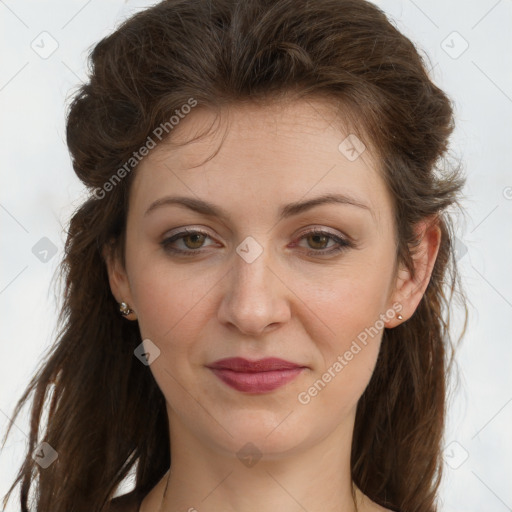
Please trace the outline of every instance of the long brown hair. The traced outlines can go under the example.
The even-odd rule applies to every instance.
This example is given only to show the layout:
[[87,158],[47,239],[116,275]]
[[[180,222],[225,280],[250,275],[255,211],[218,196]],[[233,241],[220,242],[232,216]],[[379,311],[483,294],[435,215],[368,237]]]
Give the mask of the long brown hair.
[[[130,471],[136,467],[135,488],[144,495],[160,480],[170,465],[167,415],[164,398],[149,370],[134,357],[134,349],[142,342],[137,323],[122,319],[109,287],[103,250],[111,246],[123,253],[128,193],[135,171],[125,166],[155,130],[192,99],[208,109],[244,101],[276,99],[287,93],[321,96],[345,107],[377,153],[386,183],[393,196],[397,237],[397,258],[413,272],[412,257],[416,241],[413,226],[431,215],[438,218],[443,238],[428,287],[413,317],[392,330],[385,329],[375,372],[358,405],[351,459],[353,480],[366,495],[383,506],[409,512],[434,512],[441,471],[441,451],[446,399],[446,377],[454,346],[449,334],[451,301],[456,293],[468,318],[455,260],[453,226],[447,207],[455,206],[464,183],[460,165],[448,162],[448,140],[454,126],[451,101],[430,79],[425,62],[411,41],[399,32],[378,7],[364,0],[207,0],[201,1],[169,0],[138,13],[97,44],[90,55],[90,78],[74,97],[67,118],[67,141],[76,173],[90,191],[90,196],[71,218],[61,270],[65,286],[58,338],[14,409],[14,419],[31,396],[31,420],[28,452],[3,505],[18,484],[21,510],[27,511],[31,491],[38,511],[104,511],[117,488]],[[42,440],[58,451],[58,459],[44,470],[30,456]],[[113,175],[124,166],[123,178],[112,182]],[[48,420],[43,425],[42,414],[48,406]]]

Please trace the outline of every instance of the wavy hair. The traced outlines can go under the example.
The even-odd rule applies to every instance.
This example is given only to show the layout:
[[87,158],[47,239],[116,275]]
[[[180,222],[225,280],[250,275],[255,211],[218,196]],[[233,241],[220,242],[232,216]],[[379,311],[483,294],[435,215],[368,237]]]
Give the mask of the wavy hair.
[[[109,246],[123,253],[129,191],[137,166],[104,194],[106,182],[137,152],[151,134],[192,98],[205,108],[282,98],[287,94],[321,97],[346,107],[355,130],[370,141],[381,164],[383,178],[392,195],[397,237],[397,259],[414,272],[415,225],[424,218],[437,218],[443,237],[429,284],[412,318],[392,330],[384,330],[381,348],[373,376],[358,404],[351,456],[352,479],[363,492],[380,505],[405,512],[434,512],[442,465],[441,453],[446,404],[446,382],[455,344],[450,335],[450,311],[454,295],[461,299],[467,324],[467,309],[454,255],[453,223],[448,208],[456,206],[464,183],[462,165],[449,163],[448,143],[454,126],[452,101],[431,80],[424,57],[376,5],[363,0],[167,0],[134,15],[96,45],[90,54],[90,75],[72,99],[67,116],[67,141],[75,172],[91,194],[72,216],[60,270],[65,285],[57,338],[15,408],[13,419],[29,401],[31,408],[28,452],[4,501],[4,506],[18,484],[20,510],[27,512],[32,491],[36,510],[58,512],[104,512],[123,479],[134,470],[136,490],[143,495],[151,490],[171,466],[165,400],[150,371],[133,356],[134,349],[142,342],[137,322],[126,322],[119,314],[109,286],[104,253]],[[43,439],[58,451],[58,459],[43,471],[30,456]]]

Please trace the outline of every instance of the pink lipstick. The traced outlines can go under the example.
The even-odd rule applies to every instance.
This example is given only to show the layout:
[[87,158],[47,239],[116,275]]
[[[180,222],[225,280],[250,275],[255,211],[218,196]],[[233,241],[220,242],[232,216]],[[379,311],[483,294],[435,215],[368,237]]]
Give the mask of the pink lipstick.
[[233,358],[228,358],[219,360],[207,366],[218,378],[231,387],[239,391],[251,393],[263,393],[268,392],[283,386],[298,376],[305,367],[291,362],[276,358],[268,358],[252,361],[238,357]]

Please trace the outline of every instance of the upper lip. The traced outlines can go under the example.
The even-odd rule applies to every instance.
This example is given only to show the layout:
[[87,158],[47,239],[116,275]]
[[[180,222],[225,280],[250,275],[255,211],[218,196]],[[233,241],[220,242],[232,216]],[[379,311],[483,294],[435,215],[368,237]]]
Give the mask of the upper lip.
[[251,373],[271,371],[286,370],[303,367],[303,366],[292,362],[277,358],[266,358],[252,361],[239,357],[232,358],[223,358],[206,366],[212,369],[226,369],[238,372]]

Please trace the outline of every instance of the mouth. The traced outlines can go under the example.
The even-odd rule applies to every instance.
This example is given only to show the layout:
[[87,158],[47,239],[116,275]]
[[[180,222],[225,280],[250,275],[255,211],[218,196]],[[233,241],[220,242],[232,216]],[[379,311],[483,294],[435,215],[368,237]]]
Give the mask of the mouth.
[[237,357],[235,358],[228,358],[219,360],[207,366],[217,377],[227,385],[241,392],[260,394],[270,392],[283,386],[294,379],[307,368],[298,364],[276,358],[268,358],[252,361],[242,358]]

